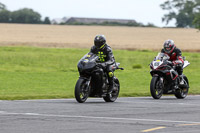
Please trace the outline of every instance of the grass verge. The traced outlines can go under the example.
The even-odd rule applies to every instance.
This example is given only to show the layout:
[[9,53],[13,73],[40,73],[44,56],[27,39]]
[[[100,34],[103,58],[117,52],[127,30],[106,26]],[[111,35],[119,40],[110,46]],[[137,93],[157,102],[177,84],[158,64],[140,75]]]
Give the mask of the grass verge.
[[[69,49],[47,48],[25,47],[0,47],[0,99],[3,100],[28,99],[38,99],[61,98],[70,98],[74,97],[74,88],[77,80],[79,76],[77,69],[77,63],[82,56],[89,52],[89,49]],[[121,63],[121,67],[125,67],[125,71],[116,71],[115,75],[119,78],[121,86],[120,96],[150,96],[149,88],[151,79],[149,72],[149,64],[157,54],[157,52],[149,51],[136,51],[118,50],[114,50],[114,53],[116,61]],[[198,80],[200,72],[200,53],[194,53],[184,52],[183,54],[191,64],[189,67],[184,70],[184,74],[188,77],[190,83],[190,87],[189,94],[200,94],[200,83]]]

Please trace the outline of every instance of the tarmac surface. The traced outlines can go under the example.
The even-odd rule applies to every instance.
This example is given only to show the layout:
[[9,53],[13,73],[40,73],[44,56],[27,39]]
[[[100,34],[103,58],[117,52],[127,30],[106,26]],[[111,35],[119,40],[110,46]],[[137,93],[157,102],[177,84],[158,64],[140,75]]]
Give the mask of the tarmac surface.
[[90,98],[84,103],[77,103],[75,99],[63,99],[41,100],[27,100],[5,101],[0,101],[0,133],[106,133],[110,132],[115,133],[139,133],[143,132],[154,133],[200,133],[200,96],[188,96],[184,99],[177,99],[173,96],[162,96],[160,100],[155,100],[151,97],[119,98],[113,103],[105,103],[102,98]]

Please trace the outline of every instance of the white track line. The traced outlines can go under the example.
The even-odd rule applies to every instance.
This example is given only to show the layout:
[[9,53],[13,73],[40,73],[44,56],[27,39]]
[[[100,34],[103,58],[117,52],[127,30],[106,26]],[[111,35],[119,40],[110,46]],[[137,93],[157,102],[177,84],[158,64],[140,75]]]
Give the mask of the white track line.
[[[158,101],[160,100],[155,100],[155,102],[148,101],[142,102],[144,101],[133,101],[135,100],[130,101],[131,98],[132,99],[149,98],[151,97],[127,97],[127,99],[129,99],[128,101],[124,101],[123,99],[125,98],[117,98],[119,99],[115,102],[118,103],[134,103],[139,104],[143,103],[156,104],[161,104],[176,105],[191,106],[200,106],[200,104],[196,103],[180,103],[180,100],[179,102],[177,101],[176,103],[176,101],[173,103],[166,102],[168,103],[162,102],[162,100]],[[20,102],[41,102],[56,101],[72,101],[76,102],[76,100],[74,99],[41,99],[37,100],[15,100],[13,101]],[[102,98],[89,98],[88,101],[89,99],[88,103],[92,101],[92,102],[96,102],[103,101]],[[194,97],[198,97],[199,95],[198,96],[194,96]],[[2,101],[0,100],[0,102],[4,102]]]
[[195,104],[191,103],[193,104],[187,103],[177,103],[179,102],[175,103],[171,103],[157,102],[150,102],[146,101],[148,102],[133,101],[118,101],[121,103],[137,103],[135,104],[139,103],[138,104],[144,103],[147,104],[145,103],[153,104],[157,104],[155,105],[159,104],[163,104],[174,105],[181,105],[186,106],[184,105],[189,106],[200,106],[200,104]]
[[31,113],[11,113],[3,111],[0,111],[0,115],[16,115],[31,116],[36,116],[51,117],[69,118],[80,118],[89,119],[102,120],[100,119],[105,120],[113,120],[128,121],[137,121],[152,122],[156,122],[171,123],[177,123],[192,124],[200,124],[200,122],[188,121],[181,121],[165,120],[161,120],[149,119],[145,119],[129,118],[120,118],[108,117],[104,117],[88,116],[79,116],[65,115],[61,115],[47,114]]

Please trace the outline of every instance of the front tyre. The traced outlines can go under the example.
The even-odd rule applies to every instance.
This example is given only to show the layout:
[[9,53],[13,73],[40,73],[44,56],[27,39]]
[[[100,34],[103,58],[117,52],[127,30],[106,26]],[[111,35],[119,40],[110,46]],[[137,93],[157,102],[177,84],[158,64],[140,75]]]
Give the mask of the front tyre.
[[160,99],[161,95],[162,97],[163,91],[162,84],[164,83],[161,83],[160,78],[156,76],[153,76],[151,81],[150,88],[151,96],[155,99]]
[[119,81],[115,76],[114,78],[114,86],[113,90],[111,94],[108,94],[104,97],[103,98],[105,102],[114,102],[118,97],[120,89],[120,85]]
[[87,99],[89,95],[89,85],[87,83],[88,80],[80,78],[79,78],[76,84],[75,89],[75,97],[77,101],[77,102],[82,103],[84,103]]
[[183,79],[184,79],[184,83],[185,87],[180,87],[178,88],[180,89],[176,90],[175,95],[177,99],[183,99],[187,96],[189,89],[189,82],[186,76],[184,74]]

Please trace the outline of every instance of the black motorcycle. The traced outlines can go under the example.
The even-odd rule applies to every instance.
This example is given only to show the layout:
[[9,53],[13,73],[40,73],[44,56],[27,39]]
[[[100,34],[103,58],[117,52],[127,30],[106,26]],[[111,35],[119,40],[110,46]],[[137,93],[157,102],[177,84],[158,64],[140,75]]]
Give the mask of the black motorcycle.
[[[107,74],[104,72],[103,67],[99,62],[99,58],[97,55],[90,52],[84,56],[78,63],[77,67],[78,67],[79,74],[80,76],[76,84],[75,89],[75,97],[77,101],[77,102],[82,103],[86,101],[88,97],[104,97],[102,98],[106,101],[104,102],[114,102],[117,98],[119,94],[120,88],[120,84],[118,79],[114,76],[114,87],[112,93],[110,94],[107,93],[108,91],[109,84]],[[113,71],[117,70],[115,69],[119,69],[123,70],[123,68],[119,68],[119,64],[121,63],[114,63],[112,66]]]
[[[150,66],[151,70],[150,73],[152,77],[151,83],[150,86],[150,90],[151,94],[154,99],[158,99],[164,94],[173,94],[179,99],[183,99],[187,96],[189,88],[189,83],[187,78],[184,74],[183,76],[183,80],[184,84],[180,85],[180,77],[172,64],[172,62],[168,60],[171,58],[166,54],[162,53],[159,53],[151,63]],[[190,63],[184,59],[184,64],[183,68],[187,67]]]

